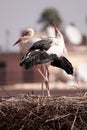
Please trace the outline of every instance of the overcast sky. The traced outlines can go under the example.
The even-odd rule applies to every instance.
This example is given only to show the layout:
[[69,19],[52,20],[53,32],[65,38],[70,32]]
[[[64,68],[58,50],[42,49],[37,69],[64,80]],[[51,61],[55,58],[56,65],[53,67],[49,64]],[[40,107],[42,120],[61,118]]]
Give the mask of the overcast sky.
[[[2,48],[6,48],[7,46],[7,49],[10,48],[10,50],[14,50],[18,49],[18,47],[14,47],[12,46],[13,44],[17,39],[19,35],[20,31],[21,30],[28,27],[33,27],[39,30],[40,26],[37,22],[40,17],[41,13],[47,8],[52,7],[54,7],[59,11],[62,18],[65,24],[66,25],[70,23],[70,22],[74,22],[82,33],[87,33],[87,25],[85,21],[85,18],[87,14],[87,0],[0,0],[0,46],[2,46]],[[6,33],[8,29],[10,34],[9,37],[9,43],[10,44],[6,43]]]

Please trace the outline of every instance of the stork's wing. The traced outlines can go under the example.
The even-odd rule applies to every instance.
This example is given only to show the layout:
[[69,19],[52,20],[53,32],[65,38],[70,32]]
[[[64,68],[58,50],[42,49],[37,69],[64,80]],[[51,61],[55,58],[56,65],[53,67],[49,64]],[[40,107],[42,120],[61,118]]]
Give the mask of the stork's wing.
[[57,67],[58,67],[66,71],[66,73],[73,75],[73,67],[71,63],[70,64],[69,60],[62,56],[63,57],[58,58],[58,57],[55,58],[53,62],[51,62],[51,65]]
[[53,62],[51,61],[55,58],[55,54],[50,54],[52,55],[47,54],[46,51],[42,51],[38,50],[39,51],[34,50],[36,51],[32,51],[28,53],[23,57],[22,58],[20,64],[20,66],[23,66],[27,69],[33,66],[34,65],[39,64],[43,64],[49,62]]
[[41,50],[48,50],[50,48],[52,41],[51,39],[46,39],[48,40],[40,40],[34,43],[33,46],[28,50],[30,51],[38,49]]

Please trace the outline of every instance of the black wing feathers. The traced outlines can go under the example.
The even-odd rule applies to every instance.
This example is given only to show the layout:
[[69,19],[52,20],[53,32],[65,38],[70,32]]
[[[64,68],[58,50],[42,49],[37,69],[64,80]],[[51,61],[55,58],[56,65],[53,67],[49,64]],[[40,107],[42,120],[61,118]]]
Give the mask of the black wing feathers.
[[33,46],[28,50],[30,51],[34,50],[39,49],[43,51],[44,50],[48,50],[49,49],[52,42],[52,40],[50,39],[46,39],[48,40],[40,40],[34,43]]
[[60,57],[59,59],[57,56],[51,64],[53,66],[54,66],[58,67],[66,71],[66,73],[73,75],[73,67],[71,63],[64,57]]
[[31,51],[30,53],[26,53],[28,54],[26,55],[21,59],[20,66],[25,66],[26,70],[27,69],[33,66],[34,65],[39,64],[43,64],[49,62],[50,62],[57,56],[55,54],[51,54],[51,55],[48,54],[44,51],[39,51],[41,50],[37,51]]

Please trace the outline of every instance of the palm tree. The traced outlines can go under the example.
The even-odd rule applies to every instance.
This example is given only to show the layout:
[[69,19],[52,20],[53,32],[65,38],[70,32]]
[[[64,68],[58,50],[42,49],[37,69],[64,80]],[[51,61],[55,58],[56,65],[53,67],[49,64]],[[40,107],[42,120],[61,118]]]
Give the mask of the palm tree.
[[43,11],[39,20],[37,21],[40,23],[44,23],[44,27],[46,27],[50,25],[53,26],[53,22],[55,22],[58,27],[60,27],[62,23],[62,20],[58,11],[54,8],[47,8],[47,9]]

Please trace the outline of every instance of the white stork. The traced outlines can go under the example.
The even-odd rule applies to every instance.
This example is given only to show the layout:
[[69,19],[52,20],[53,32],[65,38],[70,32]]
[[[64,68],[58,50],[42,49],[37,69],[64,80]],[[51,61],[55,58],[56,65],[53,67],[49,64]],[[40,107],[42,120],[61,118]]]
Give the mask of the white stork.
[[[27,52],[29,50],[31,46],[33,46],[34,43],[38,41],[38,42],[42,39],[43,39],[42,42],[43,43],[39,45],[43,47],[44,43],[45,43],[45,47],[44,45],[45,48],[47,45],[47,49],[49,45],[50,48],[49,43],[53,42],[52,41],[50,38],[46,37],[38,38],[34,36],[35,34],[35,30],[34,32],[33,28],[27,28],[23,33],[21,36],[13,45],[14,46],[18,44],[20,44],[24,49],[24,51],[22,50],[24,54],[26,50]],[[48,68],[45,64],[44,67],[41,63],[41,65],[39,65],[37,70],[41,73],[42,72],[43,72],[45,76],[46,74],[49,80],[49,73]],[[43,90],[43,84],[42,86],[42,92]],[[44,92],[43,93],[44,95]]]
[[[73,75],[73,67],[71,63],[70,63],[68,59],[65,58],[65,46],[63,36],[57,27],[55,25],[56,38],[51,38],[47,40],[40,40],[34,43],[32,47],[29,50],[22,58],[20,64],[20,66],[24,66],[26,68],[24,69],[29,69],[31,67],[35,66],[44,79],[45,81],[46,86],[48,94],[48,96],[50,96],[49,83],[49,78],[47,72],[48,66],[51,65],[55,67],[58,67],[66,71],[67,74],[69,74]],[[43,65],[44,67],[44,69],[46,73],[44,74],[42,70],[39,67],[39,65]]]

